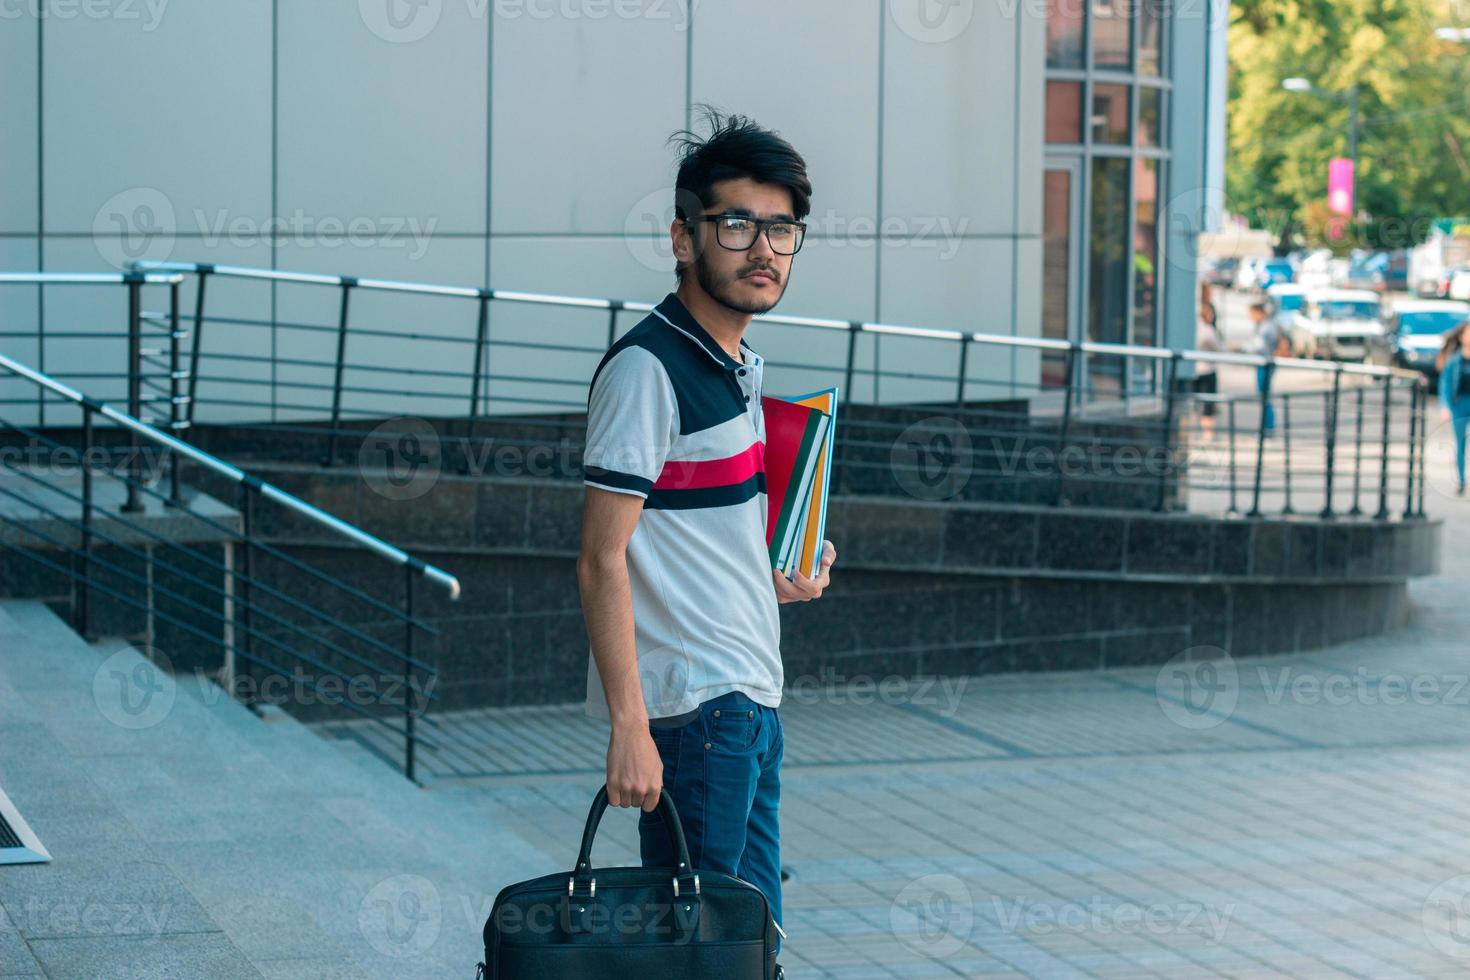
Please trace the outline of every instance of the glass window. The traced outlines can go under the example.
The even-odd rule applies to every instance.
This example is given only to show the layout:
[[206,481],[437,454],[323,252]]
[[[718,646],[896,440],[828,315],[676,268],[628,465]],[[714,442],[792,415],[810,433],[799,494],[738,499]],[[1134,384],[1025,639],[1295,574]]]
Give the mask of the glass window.
[[1139,34],[1138,73],[1142,75],[1161,76],[1164,72],[1162,56],[1167,47],[1163,40],[1171,0],[1137,0],[1138,30]]
[[[1087,328],[1088,340],[1121,344],[1127,341],[1127,316],[1129,284],[1129,238],[1128,189],[1130,160],[1123,158],[1095,157],[1091,162],[1092,170],[1090,212],[1088,307]],[[1089,367],[1093,388],[1098,394],[1121,389],[1122,358],[1112,356],[1089,356]]]
[[1047,67],[1077,69],[1084,69],[1084,21],[1087,0],[1047,0]]
[[1159,88],[1141,87],[1138,91],[1139,104],[1138,145],[1146,147],[1159,147],[1163,123],[1162,109],[1164,94]]
[[1094,143],[1115,144],[1127,144],[1129,140],[1129,85],[1096,83],[1093,87],[1092,138]]
[[[1091,0],[1094,68],[1127,71],[1133,70],[1131,56],[1134,0]],[[1138,0],[1144,4],[1156,0]]]
[[[1071,340],[1069,311],[1072,299],[1072,172],[1067,170],[1048,169],[1044,173],[1042,303],[1042,337],[1063,340]],[[1065,355],[1046,353],[1042,359],[1042,387],[1057,388],[1067,385]]]
[[1133,271],[1134,291],[1134,310],[1133,343],[1148,346],[1156,345],[1155,316],[1158,291],[1158,160],[1151,158],[1138,157],[1134,159],[1134,184],[1135,206]]
[[1050,143],[1078,144],[1082,142],[1082,82],[1046,81],[1046,94],[1045,140]]

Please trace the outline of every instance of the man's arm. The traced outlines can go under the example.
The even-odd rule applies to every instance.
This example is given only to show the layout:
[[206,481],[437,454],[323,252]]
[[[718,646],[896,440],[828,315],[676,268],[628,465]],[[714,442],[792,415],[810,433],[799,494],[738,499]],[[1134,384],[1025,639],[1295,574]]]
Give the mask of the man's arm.
[[662,783],[663,762],[648,730],[648,718],[638,671],[630,582],[626,563],[626,547],[643,509],[644,497],[604,490],[589,486],[586,490],[582,528],[582,544],[577,567],[583,609],[593,656],[606,695],[612,727],[607,758],[607,788],[611,806],[638,806],[649,812],[658,805]]

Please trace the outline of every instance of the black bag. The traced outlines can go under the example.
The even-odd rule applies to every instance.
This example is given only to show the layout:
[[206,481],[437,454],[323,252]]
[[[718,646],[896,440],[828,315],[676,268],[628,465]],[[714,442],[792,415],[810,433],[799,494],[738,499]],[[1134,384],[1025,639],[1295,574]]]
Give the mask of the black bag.
[[654,977],[672,980],[772,980],[775,974],[776,928],[767,899],[758,887],[733,875],[692,868],[682,827],[668,790],[661,790],[660,811],[679,862],[679,868],[591,868],[590,855],[595,832],[609,801],[605,784],[592,801],[575,869],[505,886],[499,893],[484,928],[485,962],[479,965],[490,980],[649,980]]

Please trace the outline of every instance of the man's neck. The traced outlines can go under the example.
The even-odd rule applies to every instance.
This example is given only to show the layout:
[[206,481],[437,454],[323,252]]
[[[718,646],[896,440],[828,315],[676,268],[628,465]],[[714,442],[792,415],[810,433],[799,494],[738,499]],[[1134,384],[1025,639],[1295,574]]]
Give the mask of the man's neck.
[[717,302],[693,281],[689,276],[674,293],[699,323],[724,350],[736,361],[744,363],[741,339],[752,318],[750,314],[739,313]]

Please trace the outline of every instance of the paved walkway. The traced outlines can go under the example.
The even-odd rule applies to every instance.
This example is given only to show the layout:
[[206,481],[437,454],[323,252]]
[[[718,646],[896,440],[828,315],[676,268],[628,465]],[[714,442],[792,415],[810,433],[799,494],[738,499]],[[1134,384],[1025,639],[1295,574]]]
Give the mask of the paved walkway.
[[[1231,661],[1205,649],[1160,669],[974,678],[944,686],[826,687],[819,681],[791,693],[782,709],[789,752],[782,806],[788,940],[782,957],[792,977],[1402,977],[1470,975],[1470,794],[1462,763],[1470,742],[1470,503],[1432,496],[1430,512],[1447,517],[1446,575],[1411,586],[1419,614],[1409,630],[1304,656]],[[571,865],[589,799],[601,780],[602,730],[569,707],[482,712],[503,743],[480,767],[415,790],[353,742],[321,740],[288,720],[267,724],[181,679],[158,714],[134,700],[119,714],[112,682],[137,677],[138,655],[81,644],[39,603],[0,603],[0,779],[57,859],[50,865],[0,869],[0,976],[471,976],[485,914],[502,885]],[[637,863],[634,813],[615,810],[605,821],[593,856],[599,865]]]
[[[788,942],[782,957],[797,977],[1397,977],[1470,975],[1470,790],[1461,774],[1470,739],[1470,503],[1432,496],[1430,512],[1446,517],[1446,575],[1411,585],[1417,621],[1406,631],[1305,655],[1234,661],[1211,648],[1186,651],[1163,669],[997,676],[892,686],[885,696],[812,678],[782,706],[787,739],[783,817]],[[442,757],[438,787],[483,792],[514,812],[538,848],[570,864],[588,799],[601,778],[606,731],[573,706],[486,710],[465,716],[474,733]],[[600,863],[637,863],[635,822],[626,810],[603,822]]]

